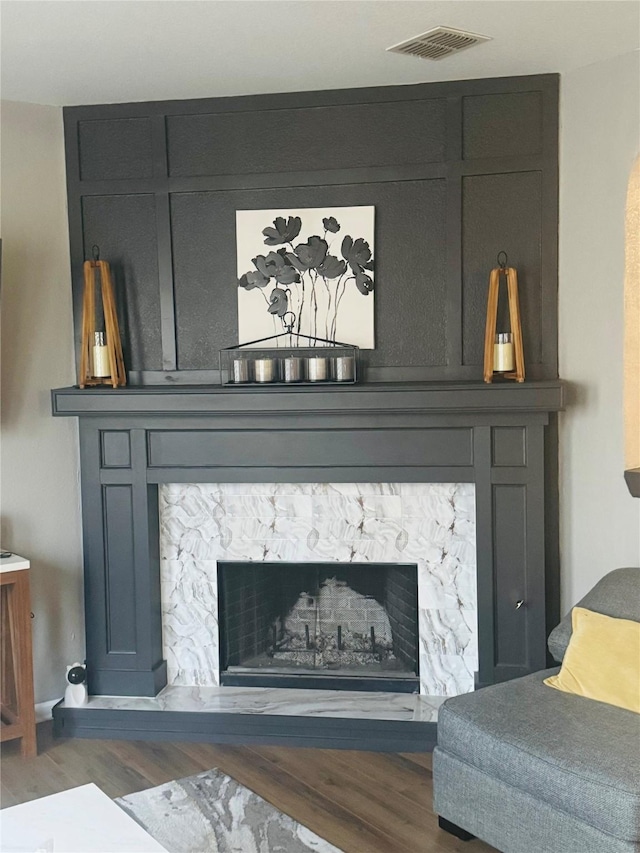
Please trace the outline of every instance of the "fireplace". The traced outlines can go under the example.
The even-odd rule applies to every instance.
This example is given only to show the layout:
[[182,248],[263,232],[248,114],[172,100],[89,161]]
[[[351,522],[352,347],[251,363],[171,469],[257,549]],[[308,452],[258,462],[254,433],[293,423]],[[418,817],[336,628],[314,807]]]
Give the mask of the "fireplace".
[[[557,623],[557,494],[554,463],[555,413],[563,404],[559,382],[522,383],[384,384],[315,389],[228,389],[173,386],[91,390],[59,389],[52,394],[56,416],[79,416],[83,512],[87,665],[91,703],[85,710],[60,707],[53,714],[59,734],[240,743],[252,742],[401,751],[431,748],[438,706],[445,697],[541,669],[546,664],[545,596],[550,626]],[[370,586],[362,590],[347,570],[366,567],[372,584],[383,566],[416,566],[419,693],[226,686],[223,682],[239,661],[230,661],[220,640],[219,598],[224,598],[226,564],[250,564],[257,573],[273,564],[316,569],[315,597],[327,582],[387,606]],[[372,651],[385,631],[367,614],[368,625],[358,631]],[[338,621],[329,630],[337,646]]]
[[[248,175],[212,174],[193,177],[190,166],[166,169],[166,128],[184,126],[183,105],[83,106],[67,113],[70,215],[76,316],[80,317],[83,251],[96,240],[119,267],[132,323],[128,338],[129,385],[124,388],[56,388],[52,397],[54,416],[79,418],[87,674],[92,696],[146,698],[163,713],[62,709],[59,715],[91,736],[159,736],[239,742],[285,738],[291,743],[405,748],[419,739],[413,719],[402,734],[385,715],[367,728],[364,711],[352,726],[336,722],[333,691],[306,691],[304,707],[288,697],[296,717],[280,718],[283,689],[226,687],[221,675],[218,570],[226,562],[315,564],[402,564],[417,565],[419,695],[379,693],[377,710],[465,691],[539,670],[546,664],[546,635],[559,619],[557,412],[563,408],[563,389],[557,377],[556,256],[556,80],[521,78],[512,83],[475,81],[423,89],[440,116],[427,135],[440,140],[440,161],[381,164],[375,153],[356,168]],[[379,204],[383,234],[376,348],[364,354],[363,381],[352,385],[220,387],[215,348],[236,342],[234,287],[219,284],[234,264],[233,235],[223,225],[236,197],[254,203],[270,193],[302,203],[315,194]],[[523,271],[527,382],[481,381],[482,325],[486,265],[505,247]],[[525,113],[534,101],[540,150],[517,159],[472,143],[505,105],[516,105]],[[435,525],[433,512],[419,513],[427,499],[408,492],[452,484],[473,490],[473,562],[458,557],[460,525]],[[165,714],[167,693],[207,694],[230,710],[229,692],[269,690],[269,699],[256,697],[257,714]],[[186,121],[206,129],[189,142],[196,162],[207,145],[208,112],[244,105],[197,102]],[[106,120],[124,157],[118,164],[91,143],[91,119]],[[406,224],[393,211],[405,196],[424,244],[414,259],[401,238]],[[282,104],[313,114],[319,106],[353,98],[347,93],[282,96]],[[365,90],[366,108],[388,114],[387,100],[397,92]],[[309,716],[310,693],[321,693],[332,719]],[[117,180],[119,167],[140,160],[142,179]],[[149,127],[152,144],[128,150],[138,128]],[[398,92],[405,110],[422,90]],[[362,494],[341,496],[337,488],[356,484]],[[374,493],[384,484],[400,484],[400,493]],[[497,186],[503,203],[486,213]],[[420,523],[434,526],[436,539],[425,536]],[[214,268],[208,285],[196,270]],[[295,489],[317,485],[331,494]],[[266,484],[267,493],[252,492],[254,484]],[[278,706],[273,721],[263,711]]]
[[[164,645],[170,686],[267,685],[415,692],[436,697],[473,691],[478,667],[478,635],[475,486],[471,483],[172,483],[159,487],[161,579]],[[353,672],[357,652],[361,658],[360,671]]]
[[219,562],[218,567],[221,685],[276,686],[418,692],[418,625],[417,566],[396,564],[270,563]]

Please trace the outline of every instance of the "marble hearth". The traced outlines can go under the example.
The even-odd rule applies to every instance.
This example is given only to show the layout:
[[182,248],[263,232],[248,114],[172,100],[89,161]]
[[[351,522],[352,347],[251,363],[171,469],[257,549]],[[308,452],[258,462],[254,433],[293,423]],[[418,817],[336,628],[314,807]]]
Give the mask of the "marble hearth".
[[447,697],[358,691],[275,688],[219,687],[191,687],[167,686],[155,697],[126,697],[92,696],[85,710],[98,711],[130,711],[160,713],[173,712],[177,713],[236,714],[265,717],[299,717],[317,719],[333,719],[433,723],[437,722],[439,707]]
[[[426,697],[445,697],[473,690],[478,658],[475,504],[475,485],[468,483],[259,483],[177,484],[159,486],[161,581],[164,656],[167,661],[168,691],[185,695],[177,688],[199,688],[197,707],[225,696],[230,687],[220,687],[217,561],[325,563],[409,563],[417,565],[420,693]],[[284,706],[285,691],[274,701],[279,709]],[[332,704],[348,702],[333,697]],[[313,700],[323,706],[322,696]]]

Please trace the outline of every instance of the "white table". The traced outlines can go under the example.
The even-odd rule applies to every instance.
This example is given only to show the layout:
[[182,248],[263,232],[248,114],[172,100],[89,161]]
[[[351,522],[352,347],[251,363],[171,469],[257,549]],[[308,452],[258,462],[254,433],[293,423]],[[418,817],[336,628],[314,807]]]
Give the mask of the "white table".
[[[12,556],[0,559],[0,573],[21,570],[25,570],[30,568],[30,561],[22,557],[15,554],[10,555]],[[0,549],[0,551],[4,549]]]
[[46,853],[167,853],[166,849],[156,841],[93,783],[82,786],[5,809],[0,812],[0,853],[35,853],[39,851]]

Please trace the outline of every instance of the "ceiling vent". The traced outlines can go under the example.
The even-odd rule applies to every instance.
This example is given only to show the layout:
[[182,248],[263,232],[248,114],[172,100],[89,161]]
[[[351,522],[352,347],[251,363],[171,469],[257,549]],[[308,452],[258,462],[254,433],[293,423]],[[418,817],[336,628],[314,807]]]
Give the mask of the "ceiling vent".
[[424,33],[387,48],[389,51],[431,60],[438,60],[442,59],[483,42],[491,40],[490,37],[446,27],[436,27]]

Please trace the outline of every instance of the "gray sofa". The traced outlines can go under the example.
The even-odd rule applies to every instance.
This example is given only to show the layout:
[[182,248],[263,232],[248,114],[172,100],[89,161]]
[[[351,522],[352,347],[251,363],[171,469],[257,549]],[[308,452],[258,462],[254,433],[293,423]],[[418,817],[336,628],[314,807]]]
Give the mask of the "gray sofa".
[[[442,828],[466,840],[476,836],[504,853],[640,853],[640,714],[553,689],[541,682],[559,669],[555,668],[447,700],[439,710],[438,743],[433,756],[434,806]],[[581,602],[580,606],[615,617],[640,621],[640,568],[618,569],[604,577]],[[570,613],[549,636],[549,648],[555,660],[561,662],[571,635]]]

